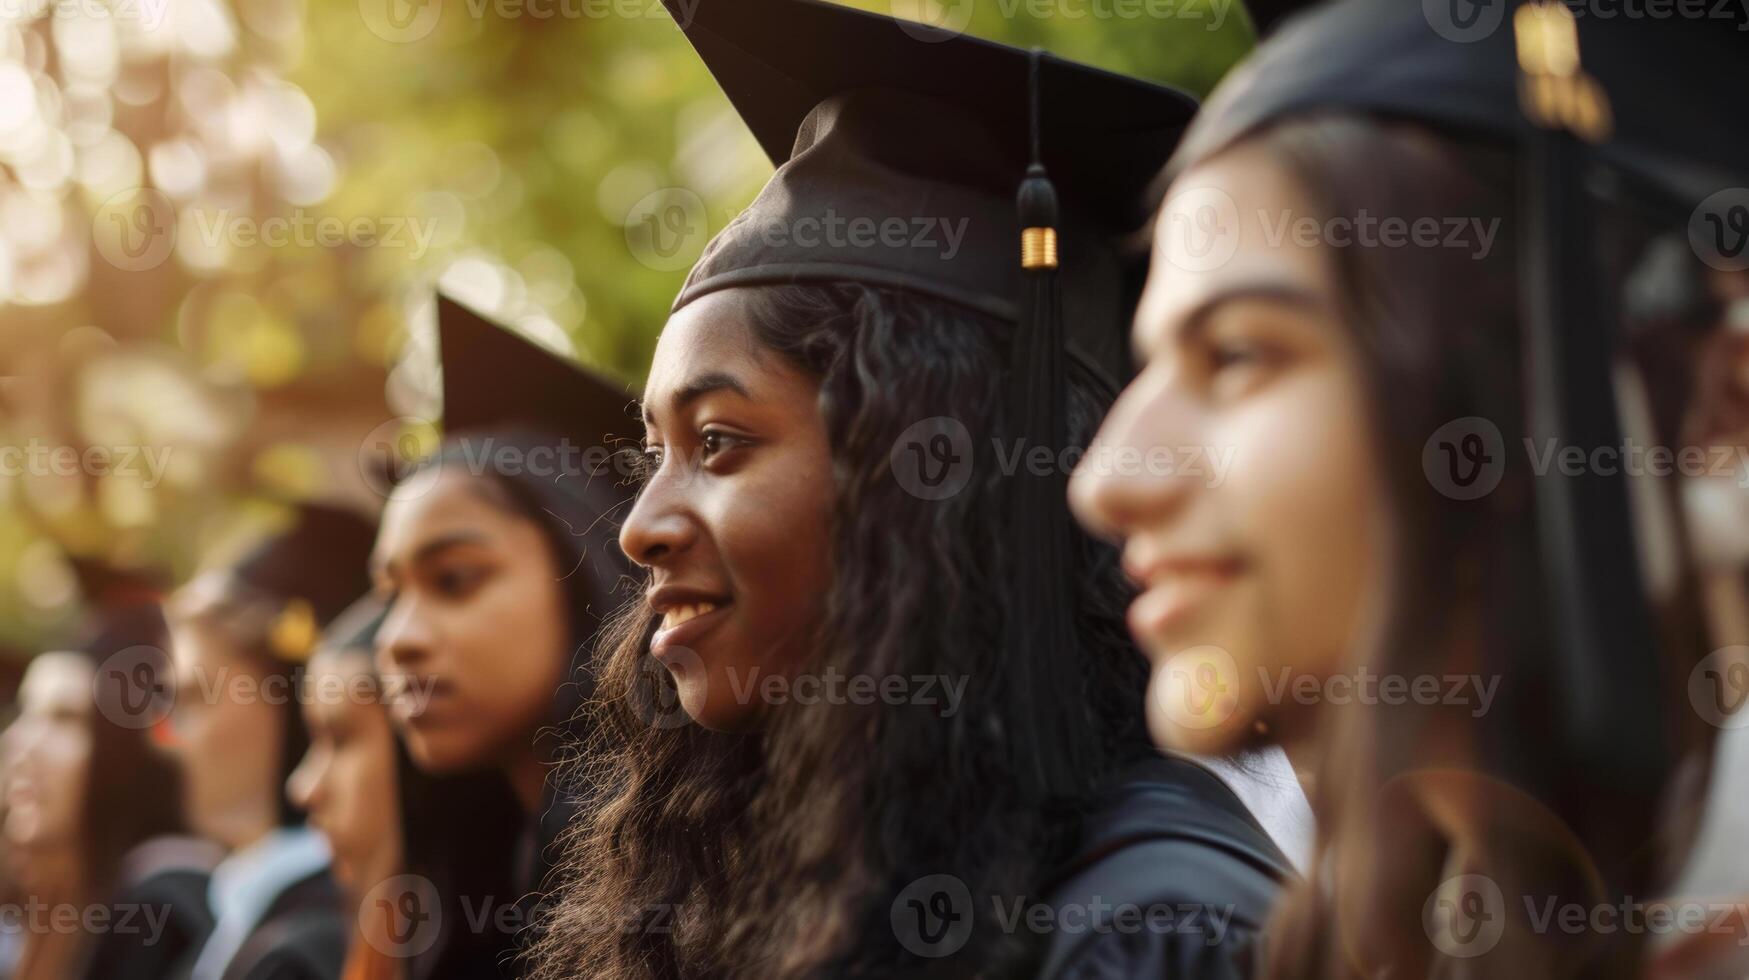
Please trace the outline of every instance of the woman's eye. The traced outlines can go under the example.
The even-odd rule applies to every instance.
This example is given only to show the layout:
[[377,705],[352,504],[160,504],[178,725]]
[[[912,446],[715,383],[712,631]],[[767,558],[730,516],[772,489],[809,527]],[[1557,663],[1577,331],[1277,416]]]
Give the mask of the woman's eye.
[[664,453],[661,447],[652,445],[646,445],[636,452],[631,461],[633,471],[632,475],[639,483],[645,483],[652,479],[660,469],[664,458]]
[[743,440],[726,432],[713,429],[706,429],[700,435],[700,443],[702,451],[702,458],[707,461],[724,451],[736,448],[743,444]]
[[1217,372],[1236,367],[1252,366],[1261,363],[1264,359],[1264,353],[1258,345],[1245,343],[1221,343],[1214,346],[1211,351],[1210,357],[1212,369]]
[[440,595],[451,598],[460,597],[472,589],[483,576],[479,570],[468,568],[441,569],[433,578],[434,586]]

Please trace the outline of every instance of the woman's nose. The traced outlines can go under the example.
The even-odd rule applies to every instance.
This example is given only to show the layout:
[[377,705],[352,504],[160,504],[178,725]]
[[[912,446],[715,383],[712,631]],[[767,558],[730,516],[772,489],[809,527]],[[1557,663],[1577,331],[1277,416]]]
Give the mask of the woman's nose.
[[1161,522],[1180,506],[1192,482],[1174,471],[1180,451],[1171,444],[1159,401],[1136,398],[1134,389],[1122,396],[1072,475],[1067,496],[1072,511],[1088,532],[1110,539],[1121,539],[1142,526]]
[[677,481],[667,477],[659,471],[638,497],[620,530],[619,541],[622,549],[628,557],[641,566],[652,567],[687,550],[697,537],[697,523]]

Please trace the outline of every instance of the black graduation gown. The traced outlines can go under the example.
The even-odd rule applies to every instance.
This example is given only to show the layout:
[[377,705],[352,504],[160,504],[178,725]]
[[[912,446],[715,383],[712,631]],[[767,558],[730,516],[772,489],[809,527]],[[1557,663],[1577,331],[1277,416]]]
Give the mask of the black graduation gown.
[[293,883],[280,893],[244,941],[223,974],[223,980],[336,980],[340,977],[352,931],[341,909],[341,896],[326,868]]
[[[190,838],[160,838],[142,845],[124,859],[122,879],[110,904],[119,913],[110,920],[118,925],[95,936],[82,975],[89,980],[170,980],[186,976],[196,955],[215,925],[207,900],[210,870],[223,853],[210,844]],[[156,936],[136,926],[140,909],[164,916],[162,929]],[[123,911],[134,917],[126,929],[121,927]]]
[[1241,801],[1216,775],[1194,762],[1177,757],[1154,757],[1138,763],[1120,777],[1090,820],[1077,855],[1056,879],[1049,901],[1064,925],[1052,931],[1040,980],[1136,980],[1143,977],[1176,980],[1235,980],[1253,975],[1261,931],[1282,885],[1294,876],[1292,865]]

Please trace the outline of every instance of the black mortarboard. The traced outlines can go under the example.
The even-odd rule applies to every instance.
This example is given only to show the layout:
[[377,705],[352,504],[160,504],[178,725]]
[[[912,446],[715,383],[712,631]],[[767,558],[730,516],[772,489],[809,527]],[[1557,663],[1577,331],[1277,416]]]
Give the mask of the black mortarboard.
[[[1041,163],[1061,203],[1061,279],[1069,346],[1086,365],[1115,385],[1129,377],[1127,324],[1147,257],[1146,241],[1137,239],[1153,208],[1146,190],[1195,109],[1195,99],[1175,90],[1056,58],[815,0],[704,0],[669,8],[778,170],[754,203],[711,243],[674,304],[677,309],[706,293],[730,286],[847,280],[920,292],[1009,321],[1019,321],[1026,307],[1016,195],[1031,162]],[[964,221],[964,239],[954,247],[945,240],[943,223]],[[825,240],[829,222],[841,228],[841,246]],[[872,230],[859,244],[850,240],[851,225]]]
[[[1174,172],[1277,120],[1304,113],[1345,112],[1417,122],[1457,136],[1515,146],[1523,171],[1523,298],[1530,434],[1535,441],[1592,450],[1623,444],[1611,373],[1620,304],[1597,269],[1595,193],[1604,193],[1678,229],[1709,193],[1749,183],[1749,127],[1740,126],[1745,46],[1733,21],[1674,15],[1664,19],[1579,17],[1557,2],[1454,4],[1468,19],[1446,19],[1444,5],[1387,0],[1342,0],[1293,20],[1215,92],[1172,163]],[[1552,668],[1555,701],[1547,712],[1554,753],[1571,779],[1653,801],[1669,774],[1665,711],[1624,477],[1590,468],[1582,476],[1550,472],[1535,481],[1544,570],[1556,639]],[[1574,818],[1625,821],[1625,815],[1604,813]]]
[[[1195,100],[1182,92],[1053,57],[814,0],[666,0],[688,37],[778,169],[756,200],[708,245],[673,306],[677,310],[711,291],[744,286],[847,282],[920,294],[1015,324],[1007,374],[1006,438],[1017,447],[1059,450],[1067,444],[1066,374],[1071,356],[1114,393],[1132,374],[1127,336],[1146,270],[1153,181],[1195,110]],[[1074,549],[1065,500],[1067,474],[1053,470],[1045,475],[1016,474],[1005,484],[1016,552],[1011,564],[1014,615],[1002,639],[1014,668],[1005,681],[1018,703],[1059,696],[1072,681]],[[1033,740],[1065,744],[1057,732],[1027,731],[1010,740],[1016,760],[1046,796],[1069,790],[1083,773],[1041,770],[1059,752],[1033,749]]]
[[295,664],[307,659],[324,627],[370,587],[368,564],[376,532],[374,523],[351,511],[324,504],[297,504],[292,526],[263,543],[229,569],[229,575],[256,596],[278,603],[278,609],[267,640],[275,657]]
[[[1220,84],[1179,150],[1180,159],[1198,159],[1269,121],[1313,109],[1352,110],[1425,122],[1501,140],[1534,136],[1521,110],[1519,58],[1510,4],[1503,0],[1472,4],[1477,22],[1447,21],[1436,15],[1442,5],[1369,0],[1343,0],[1322,5],[1295,19]],[[1721,125],[1722,115],[1745,94],[1741,66],[1746,47],[1732,19],[1673,17],[1662,19],[1578,17],[1582,70],[1596,80],[1612,110],[1612,135],[1591,148],[1593,155],[1631,174],[1690,196],[1720,190],[1719,180],[1741,174],[1749,147],[1749,127]]]
[[1283,21],[1302,10],[1315,5],[1318,0],[1246,0],[1244,7],[1256,34],[1260,38],[1266,37]]
[[467,432],[544,431],[579,441],[581,447],[605,446],[607,437],[622,435],[631,427],[628,409],[637,396],[628,387],[558,355],[497,324],[454,299],[440,294],[437,299],[445,433],[452,436]]
[[155,570],[124,568],[90,558],[70,557],[68,561],[80,586],[80,592],[88,611],[76,635],[75,646],[98,660],[130,647],[163,645],[166,627],[160,605],[168,590],[168,578]]

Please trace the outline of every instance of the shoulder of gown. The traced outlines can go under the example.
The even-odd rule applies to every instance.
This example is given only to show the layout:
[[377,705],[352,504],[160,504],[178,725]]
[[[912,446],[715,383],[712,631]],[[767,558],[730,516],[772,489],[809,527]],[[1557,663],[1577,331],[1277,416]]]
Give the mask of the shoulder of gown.
[[82,974],[90,980],[158,980],[187,974],[194,957],[215,925],[206,901],[210,872],[223,853],[205,842],[183,837],[164,837],[143,843],[124,857],[121,875],[109,904],[113,911],[110,928],[95,936]]
[[352,931],[341,909],[339,892],[325,869],[296,882],[282,892],[243,943],[224,972],[224,980],[335,980],[340,977]]
[[1137,763],[1118,778],[1089,819],[1077,856],[1059,873],[1047,902],[1058,915],[1039,977],[1044,980],[1090,980],[1150,978],[1221,980],[1250,976],[1263,926],[1284,882],[1294,877],[1293,866],[1230,788],[1202,765],[1179,757],[1155,756]]

